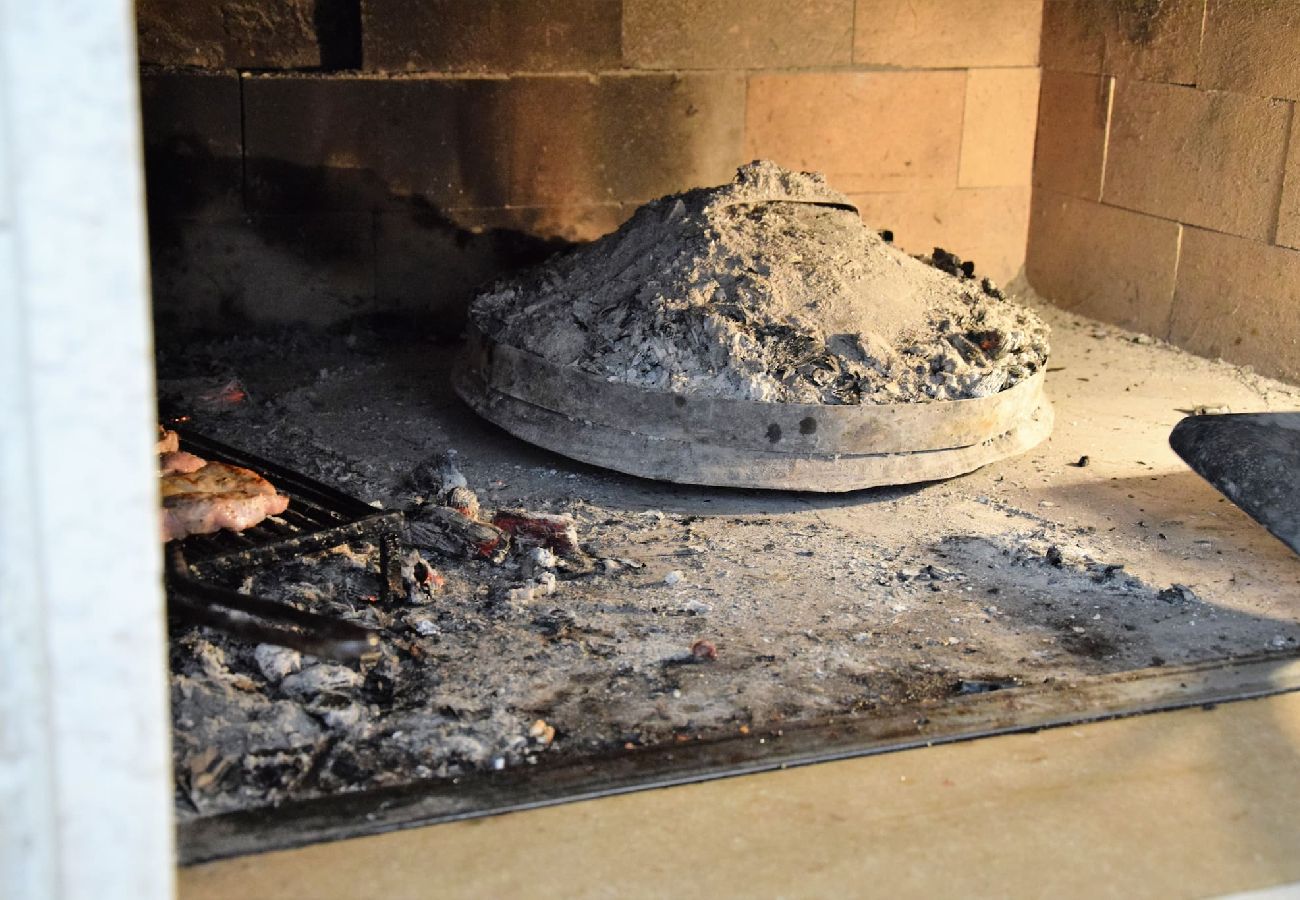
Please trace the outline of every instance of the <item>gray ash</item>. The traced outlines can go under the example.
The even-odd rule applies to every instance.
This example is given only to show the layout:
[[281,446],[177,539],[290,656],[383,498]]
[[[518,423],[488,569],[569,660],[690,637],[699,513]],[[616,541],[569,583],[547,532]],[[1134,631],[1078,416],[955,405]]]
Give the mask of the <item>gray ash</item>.
[[[474,543],[440,545],[408,532],[404,549],[409,591],[384,605],[374,547],[345,547],[233,580],[231,587],[379,629],[384,649],[374,658],[348,668],[269,646],[250,646],[207,629],[174,625],[171,644],[176,798],[180,817],[201,816],[330,794],[529,765],[530,758],[579,759],[641,746],[788,727],[826,716],[894,714],[951,697],[963,682],[1069,683],[1079,677],[1213,658],[1219,643],[1238,653],[1294,648],[1300,629],[1290,616],[1263,614],[1195,581],[1195,592],[1135,575],[1133,545],[1042,519],[1002,498],[996,508],[977,498],[989,483],[976,479],[813,502],[799,495],[694,489],[651,483],[565,461],[491,429],[456,401],[448,383],[453,351],[440,343],[360,328],[332,336],[295,330],[173,346],[159,361],[160,389],[169,413],[189,416],[193,429],[327,482],[370,503],[413,511],[415,518],[459,522],[444,509],[513,535],[501,562],[471,551]],[[520,513],[571,516],[581,558],[520,538]],[[245,398],[212,406],[197,401],[236,376]],[[1040,473],[1031,459],[1002,469],[1014,479]],[[558,534],[552,520],[539,518],[534,534]]]
[[[788,172],[767,161],[741,167],[734,182],[715,188],[694,190],[647,203],[616,232],[481,294],[470,312],[476,327],[490,338],[607,379],[676,393],[779,402],[842,404],[917,402],[983,397],[1010,387],[1038,371],[1048,359],[1047,328],[1034,313],[1012,302],[988,279],[976,280],[974,264],[940,248],[919,261],[891,246],[892,232],[877,233],[863,224],[848,198],[830,189],[817,174]],[[998,354],[955,353],[952,343],[973,334],[996,335]]]

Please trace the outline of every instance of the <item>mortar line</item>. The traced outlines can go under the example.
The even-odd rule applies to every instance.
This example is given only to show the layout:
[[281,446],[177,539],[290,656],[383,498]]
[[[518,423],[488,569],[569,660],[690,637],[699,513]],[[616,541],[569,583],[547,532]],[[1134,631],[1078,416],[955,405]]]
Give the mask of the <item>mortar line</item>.
[[1283,145],[1282,166],[1282,177],[1277,197],[1273,207],[1273,213],[1269,232],[1271,245],[1282,246],[1279,242],[1280,223],[1282,207],[1287,191],[1291,154],[1295,149],[1296,103],[1292,100],[1288,105],[1287,127]]
[[955,190],[961,188],[965,143],[965,123],[970,102],[970,76],[971,70],[968,68],[964,70],[963,98],[960,120],[958,124],[958,143],[957,170],[954,177],[953,186]]
[[[855,63],[795,66],[766,66],[735,68],[670,67],[666,68],[601,68],[585,70],[507,70],[491,72],[421,70],[396,72],[357,70],[324,71],[307,69],[238,69],[242,75],[269,80],[436,81],[504,81],[520,78],[553,79],[573,78],[594,79],[622,77],[631,78],[661,76],[722,76],[737,73],[788,75],[795,74],[901,74],[962,73],[974,70],[1034,70],[1042,67],[1034,65],[961,66],[954,65],[931,67]],[[1098,74],[1079,72],[1075,74]]]
[[[1142,216],[1151,220],[1176,224],[1180,224],[1234,237],[1259,243],[1258,239],[1195,223],[1185,223],[1178,219],[1169,216],[1133,206],[1128,206],[1112,201],[1103,200],[1095,201],[1097,205]],[[1056,191],[1065,196],[1075,196]]]
[[1202,0],[1202,13],[1197,46],[1197,67],[1195,77],[1193,84],[1199,88],[1200,86],[1201,65],[1204,58],[1204,43],[1207,32],[1209,8],[1209,0]]
[[[1152,220],[1179,225],[1185,228],[1192,228],[1209,233],[1216,234],[1268,247],[1277,247],[1281,249],[1291,249],[1284,246],[1275,244],[1267,237],[1262,238],[1243,233],[1226,230],[1222,227],[1213,226],[1197,222],[1187,222],[1165,215],[1151,212],[1144,209],[1103,200],[1098,205],[1112,209],[1139,215]],[[1051,193],[1076,199],[1083,199],[1059,190],[1045,189]]]
[[1170,303],[1162,339],[1166,341],[1172,341],[1172,329],[1175,313],[1182,254],[1182,246],[1184,235],[1187,227],[1180,221],[1177,225]]
[[750,130],[748,96],[751,78],[751,71],[745,70],[741,79],[742,94],[741,101],[741,115],[742,119],[740,156],[743,162],[750,161],[744,158],[748,156]]
[[857,65],[856,54],[856,29],[858,5],[858,0],[853,0],[852,4],[850,24],[849,28],[850,42],[849,65]]
[[1096,201],[1099,203],[1103,202],[1104,188],[1108,159],[1114,108],[1114,99],[1116,84],[1116,76],[1105,76],[1107,80],[1106,85],[1106,106],[1101,164],[1097,188]]

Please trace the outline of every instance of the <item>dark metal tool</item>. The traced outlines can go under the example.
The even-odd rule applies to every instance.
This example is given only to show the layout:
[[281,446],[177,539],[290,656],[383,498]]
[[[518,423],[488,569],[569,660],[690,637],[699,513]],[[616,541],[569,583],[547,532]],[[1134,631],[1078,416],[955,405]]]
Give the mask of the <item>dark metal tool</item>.
[[376,632],[347,621],[314,613],[262,598],[245,595],[231,589],[206,583],[193,578],[179,548],[171,548],[166,580],[171,611],[189,621],[218,629],[236,637],[258,643],[270,643],[341,662],[353,662],[378,649],[380,641]]
[[1175,427],[1170,436],[1170,446],[1188,465],[1228,498],[1296,552],[1300,554],[1300,412],[1188,416]]

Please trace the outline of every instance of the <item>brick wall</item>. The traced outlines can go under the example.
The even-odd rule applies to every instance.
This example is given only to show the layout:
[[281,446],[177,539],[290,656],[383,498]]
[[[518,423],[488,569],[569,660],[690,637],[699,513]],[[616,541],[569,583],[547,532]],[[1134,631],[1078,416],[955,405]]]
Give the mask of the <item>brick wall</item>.
[[1294,103],[1300,99],[1300,2],[1276,0],[1146,0],[1123,4],[1094,0],[1046,0],[1043,19],[1042,77],[1027,274],[1034,288],[1060,305],[1165,338],[1198,353],[1255,365],[1261,372],[1300,380],[1300,126]]
[[1028,229],[1042,0],[666,0],[139,0],[139,24],[156,302],[160,327],[272,319],[325,322],[368,310],[432,313],[453,329],[477,283],[571,241],[589,240],[617,227],[638,204],[674,190],[727,181],[738,164],[759,157],[826,173],[833,185],[851,194],[872,226],[893,228],[902,247],[919,253],[939,244],[976,261],[981,271],[1005,281],[1022,267]]

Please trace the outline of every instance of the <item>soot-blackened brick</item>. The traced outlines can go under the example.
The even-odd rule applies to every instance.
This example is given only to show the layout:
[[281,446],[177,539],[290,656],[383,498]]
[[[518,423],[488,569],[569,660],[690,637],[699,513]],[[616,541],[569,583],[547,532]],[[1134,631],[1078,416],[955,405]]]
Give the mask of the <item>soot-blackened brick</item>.
[[510,123],[502,108],[503,81],[481,79],[398,79],[319,76],[247,76],[244,84],[247,196],[250,208],[263,211],[350,210],[402,208],[414,198],[439,208],[497,206],[506,203],[506,145]]
[[593,71],[620,66],[622,0],[425,0],[419,4],[403,0],[363,0],[364,63],[367,70],[393,72],[414,71],[496,73],[558,71]]
[[145,71],[141,77],[141,102],[148,202],[152,218],[180,215],[196,218],[228,217],[240,213],[242,184],[242,152],[239,80],[235,73],[204,73],[177,71]]
[[161,0],[137,0],[138,45],[141,62],[147,64],[221,68],[275,69],[316,67],[322,64],[317,15],[327,10],[336,0]]
[[624,0],[623,49],[626,64],[643,69],[724,69],[835,66],[852,63],[854,4],[851,0],[637,0]]
[[512,79],[509,84],[512,122],[510,204],[522,206],[567,206],[630,202],[638,203],[690,187],[730,181],[738,164],[743,163],[744,79],[739,73],[655,74],[607,75],[596,79],[548,77]]

